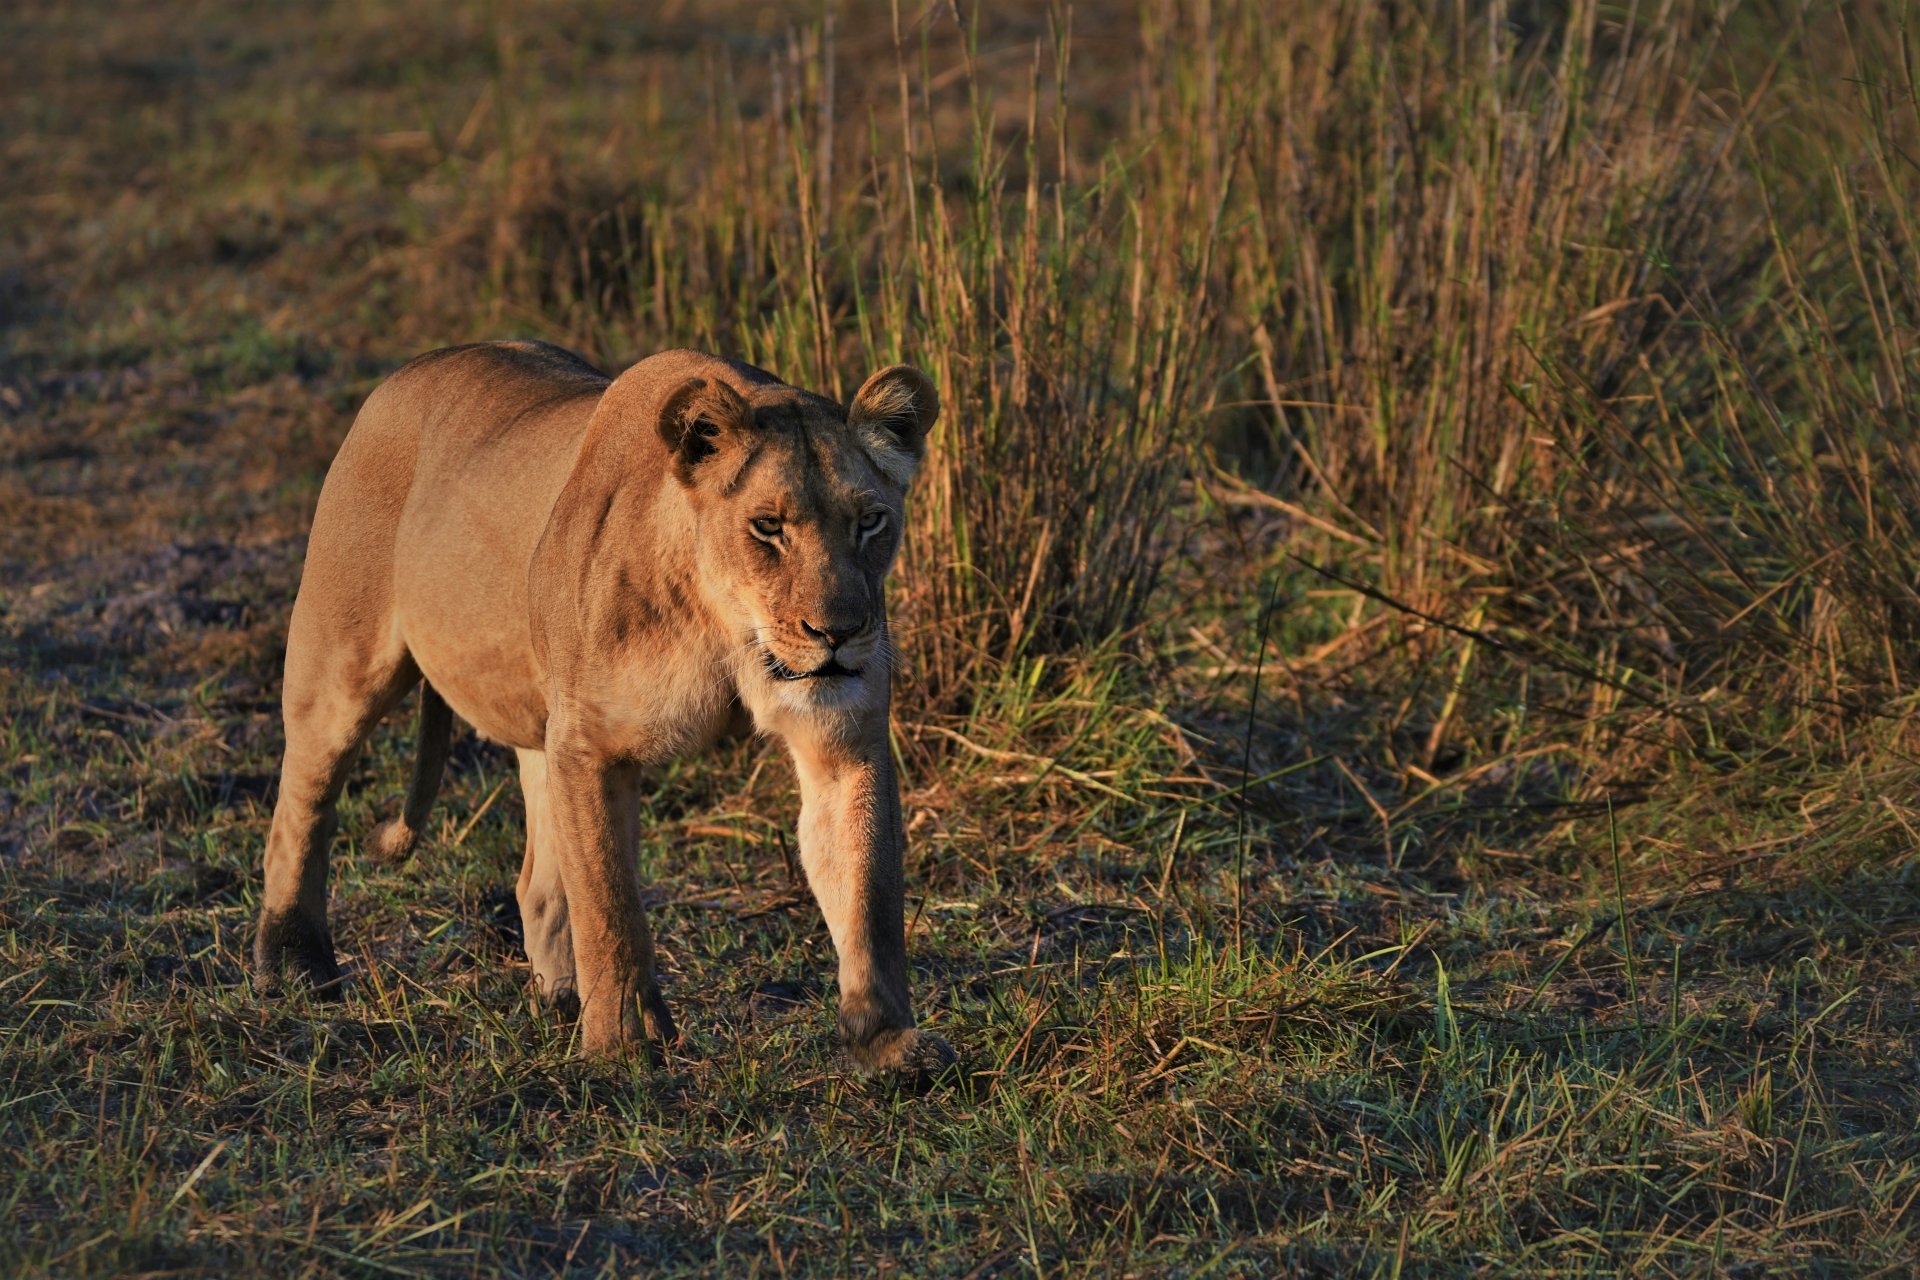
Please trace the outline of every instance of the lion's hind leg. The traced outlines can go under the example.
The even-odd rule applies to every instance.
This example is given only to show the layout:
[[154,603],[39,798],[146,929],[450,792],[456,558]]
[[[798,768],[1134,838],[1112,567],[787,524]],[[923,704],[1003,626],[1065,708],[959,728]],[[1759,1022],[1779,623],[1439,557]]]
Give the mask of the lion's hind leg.
[[401,815],[379,823],[367,836],[366,849],[375,857],[390,864],[403,860],[414,851],[438,793],[449,752],[452,714],[446,702],[429,682],[422,680],[417,745],[407,797]]
[[526,812],[526,847],[517,887],[525,947],[542,1000],[562,1009],[577,1008],[574,957],[567,901],[562,880],[557,840],[547,794],[547,759],[541,750],[517,750]]
[[312,622],[297,605],[290,637],[284,709],[286,743],[277,798],[264,861],[265,880],[254,948],[255,974],[270,986],[289,967],[323,993],[335,993],[341,978],[326,917],[329,846],[337,825],[337,803],[358,752],[374,727],[420,677],[404,647],[370,653],[314,633]]

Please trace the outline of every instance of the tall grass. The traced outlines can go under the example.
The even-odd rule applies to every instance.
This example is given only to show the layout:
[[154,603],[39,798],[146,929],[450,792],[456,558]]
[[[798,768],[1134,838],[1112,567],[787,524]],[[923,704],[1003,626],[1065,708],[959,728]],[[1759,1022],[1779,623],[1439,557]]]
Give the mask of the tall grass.
[[955,707],[983,671],[1025,651],[1065,652],[1138,625],[1166,550],[1173,488],[1211,442],[1221,462],[1340,531],[1348,568],[1419,613],[1498,632],[1554,669],[1689,698],[1731,682],[1857,711],[1906,687],[1914,600],[1912,35],[1879,8],[1714,8],[1683,2],[1621,13],[1581,0],[1563,7],[1354,4],[1149,6],[1124,76],[1104,45],[1098,80],[1135,86],[1127,128],[1092,147],[1079,143],[1073,35],[1064,11],[1019,50],[938,89],[924,73],[928,42],[973,40],[951,9],[893,23],[896,77],[848,86],[831,24],[789,38],[764,68],[776,109],[750,117],[720,66],[692,173],[634,172],[620,147],[578,164],[522,139],[496,190],[480,191],[503,300],[614,356],[677,339],[729,349],[839,394],[880,361],[915,359],[936,373],[949,405],[921,489],[899,590],[927,700]]
[[[1028,654],[1070,653],[1138,627],[1191,502],[1223,465],[1301,517],[1301,555],[1398,608],[1413,652],[1445,669],[1567,684],[1597,708],[1652,709],[1658,718],[1732,692],[1831,718],[1878,714],[1912,682],[1916,539],[1913,33],[1881,7],[1505,5],[1363,3],[1295,5],[1282,23],[1260,4],[1147,5],[1125,59],[1103,42],[1089,94],[1067,11],[983,55],[964,11],[888,14],[894,75],[848,79],[831,22],[791,33],[759,68],[717,57],[693,171],[653,169],[617,140],[562,156],[530,127],[471,198],[469,239],[490,246],[499,304],[614,357],[688,339],[737,353],[839,395],[881,361],[912,359],[931,369],[947,397],[901,573],[899,604],[924,708],[965,710],[985,677]],[[1083,135],[1116,84],[1128,87],[1125,125],[1084,144]],[[962,49],[966,76],[936,85],[926,71],[933,45]]]
[[1915,553],[1912,388],[1917,373],[1913,35],[1878,6],[1659,6],[1630,21],[1597,4],[1574,2],[1532,30],[1517,19],[1532,6],[1493,6],[1488,20],[1460,23],[1452,6],[1329,5],[1318,22],[1281,26],[1234,14],[1221,79],[1251,89],[1236,118],[1247,139],[1246,232],[1233,246],[1257,383],[1272,413],[1264,482],[1299,495],[1365,548],[1366,578],[1414,615],[1440,615],[1551,671],[1663,709],[1732,691],[1837,712],[1874,712],[1911,683]]
[[[676,340],[703,342],[839,396],[877,364],[907,359],[928,368],[942,389],[944,409],[916,495],[896,608],[923,709],[965,710],[981,683],[1023,656],[1070,653],[1136,627],[1157,582],[1178,478],[1186,474],[1226,361],[1210,338],[1220,200],[1142,193],[1153,171],[1130,146],[1082,157],[1073,150],[1068,102],[1073,36],[1062,13],[1020,52],[1025,74],[1000,88],[973,72],[972,32],[909,30],[895,14],[894,84],[867,94],[869,117],[847,119],[833,98],[837,47],[832,25],[793,36],[764,69],[772,110],[750,116],[739,99],[717,89],[697,151],[727,160],[689,174],[637,176],[614,167],[559,167],[549,150],[526,144],[476,196],[450,246],[467,254],[470,278],[491,277],[503,310],[538,316],[574,340],[618,357]],[[935,34],[962,45],[970,75],[936,97],[921,66]],[[964,117],[965,152],[942,151],[953,131],[933,121]]]

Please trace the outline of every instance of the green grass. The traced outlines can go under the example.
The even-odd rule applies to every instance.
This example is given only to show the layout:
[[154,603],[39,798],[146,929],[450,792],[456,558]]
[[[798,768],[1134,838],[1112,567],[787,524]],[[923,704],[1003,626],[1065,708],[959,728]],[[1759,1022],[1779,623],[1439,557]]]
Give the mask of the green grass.
[[[0,1265],[8,1274],[1899,1275],[1920,1251],[1920,891],[1914,691],[1920,684],[1920,247],[1915,15],[1899,4],[1506,4],[1501,25],[1447,2],[1077,6],[1067,10],[657,8],[93,3],[0,15],[0,918]],[[560,340],[614,366],[683,343],[748,357],[829,393],[898,358],[931,370],[946,402],[892,596],[908,666],[896,699],[917,1003],[964,1055],[965,1079],[919,1097],[861,1080],[832,1044],[831,944],[789,861],[798,800],[777,746],[741,743],[658,775],[641,863],[683,1048],[658,1070],[587,1063],[531,998],[512,894],[522,823],[508,755],[462,734],[426,848],[397,870],[356,847],[404,786],[407,725],[385,727],[344,802],[332,912],[353,985],[344,1004],[259,1000],[243,972],[278,754],[279,657],[314,497],[357,404],[385,372],[424,347],[508,334]]]

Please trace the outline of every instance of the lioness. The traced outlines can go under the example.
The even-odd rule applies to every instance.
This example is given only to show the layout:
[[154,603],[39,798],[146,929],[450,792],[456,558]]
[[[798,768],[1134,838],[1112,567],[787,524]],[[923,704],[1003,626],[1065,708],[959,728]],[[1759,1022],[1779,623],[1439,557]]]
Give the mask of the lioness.
[[355,754],[380,718],[423,677],[418,752],[403,813],[369,834],[377,855],[403,857],[418,840],[440,782],[453,713],[518,754],[528,837],[517,889],[530,965],[544,997],[577,996],[583,1048],[602,1053],[676,1036],[660,992],[636,867],[638,770],[752,727],[785,740],[799,773],[801,859],[839,955],[840,1034],[868,1071],[932,1075],[954,1060],[943,1039],[916,1029],[908,989],[903,913],[903,828],[888,738],[891,656],[881,588],[901,538],[903,498],[939,406],[931,380],[906,365],[875,372],[846,408],[743,364],[681,349],[653,355],[612,380],[574,354],[539,342],[499,342],[439,350],[404,366],[370,395],[325,478],[289,630],[283,703],[287,746],[268,846],[254,967],[270,988],[287,964],[323,990],[341,982],[326,917],[328,854],[338,799]]

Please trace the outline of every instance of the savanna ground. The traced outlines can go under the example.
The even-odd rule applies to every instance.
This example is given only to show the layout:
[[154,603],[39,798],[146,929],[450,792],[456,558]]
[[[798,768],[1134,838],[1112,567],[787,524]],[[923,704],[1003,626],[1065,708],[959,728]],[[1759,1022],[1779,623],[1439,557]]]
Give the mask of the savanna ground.
[[[1915,33],[1901,4],[1573,0],[876,6],[129,3],[12,3],[0,21],[0,1265],[7,1273],[506,1274],[1911,1274],[1920,1240],[1916,683],[1920,681],[1920,136]],[[747,742],[660,774],[642,860],[684,1047],[661,1069],[585,1063],[530,997],[512,895],[521,821],[507,753],[463,735],[427,848],[399,869],[363,859],[355,841],[397,802],[409,729],[398,715],[358,770],[335,859],[334,927],[355,982],[344,1004],[257,1001],[243,972],[276,767],[278,662],[312,503],[357,404],[385,371],[432,345],[512,334],[557,340],[615,367],[664,345],[705,345],[843,396],[870,367],[904,357],[935,374],[947,403],[894,589],[916,994],[925,1020],[963,1049],[968,1075],[920,1098],[862,1081],[832,1044],[830,943],[791,866],[795,787],[776,745]]]

